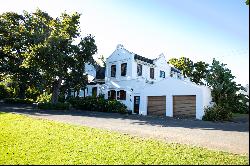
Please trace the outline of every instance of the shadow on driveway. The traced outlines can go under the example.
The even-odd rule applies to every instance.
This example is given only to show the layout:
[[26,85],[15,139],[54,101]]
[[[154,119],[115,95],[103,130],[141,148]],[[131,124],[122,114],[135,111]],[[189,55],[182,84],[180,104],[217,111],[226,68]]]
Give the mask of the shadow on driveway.
[[193,129],[210,130],[234,131],[241,132],[249,132],[249,120],[246,122],[212,122],[190,119],[177,119],[169,117],[154,117],[138,115],[131,115],[115,113],[95,112],[91,111],[75,110],[62,111],[52,110],[38,110],[35,105],[30,105],[22,104],[12,105],[0,103],[0,112],[12,112],[32,115],[39,116],[64,115],[79,116],[92,117],[108,119],[114,119],[131,120],[130,124],[145,125],[157,126],[168,127],[177,127]]

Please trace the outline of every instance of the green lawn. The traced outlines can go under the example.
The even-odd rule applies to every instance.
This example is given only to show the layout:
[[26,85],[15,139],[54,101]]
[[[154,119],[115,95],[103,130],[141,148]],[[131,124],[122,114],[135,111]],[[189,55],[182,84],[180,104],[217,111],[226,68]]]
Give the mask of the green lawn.
[[144,139],[121,134],[114,132],[71,125],[52,121],[29,118],[25,116],[0,112],[0,164],[249,164],[248,157],[208,150],[200,148],[176,144],[168,144],[163,142],[150,139]]

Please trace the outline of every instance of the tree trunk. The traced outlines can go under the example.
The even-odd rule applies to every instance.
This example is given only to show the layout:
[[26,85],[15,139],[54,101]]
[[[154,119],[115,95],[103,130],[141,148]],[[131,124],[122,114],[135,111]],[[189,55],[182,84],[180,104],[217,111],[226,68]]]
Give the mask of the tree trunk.
[[54,104],[58,103],[59,89],[61,85],[62,81],[62,80],[60,77],[59,79],[54,81],[53,83],[52,92],[52,104]]
[[26,88],[27,88],[25,84],[21,84],[20,83],[19,88],[18,98],[23,99],[25,99],[26,96],[25,95]]

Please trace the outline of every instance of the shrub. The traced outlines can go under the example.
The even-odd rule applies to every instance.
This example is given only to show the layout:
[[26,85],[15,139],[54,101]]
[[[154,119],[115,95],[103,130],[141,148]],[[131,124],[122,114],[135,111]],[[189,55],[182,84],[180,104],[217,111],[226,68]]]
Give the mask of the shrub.
[[38,107],[39,109],[52,110],[69,110],[70,104],[68,103],[62,103],[58,102],[57,104],[47,103],[38,103]]
[[34,101],[31,99],[26,99],[12,98],[6,98],[5,100],[4,98],[4,103],[13,104],[32,104]]
[[48,94],[40,94],[42,95],[38,96],[36,102],[41,103],[47,103],[51,101],[52,94],[46,95]]
[[11,93],[10,89],[3,84],[0,84],[0,99],[3,99],[11,97]]
[[34,87],[29,87],[25,92],[26,99],[27,98],[29,98],[34,100],[35,101],[36,101],[38,97],[41,93],[39,90]]
[[205,108],[205,114],[202,119],[206,121],[227,121],[232,119],[232,112],[227,110],[223,107],[219,105],[214,104],[212,107],[209,107]]
[[123,113],[127,113],[127,109],[126,105],[123,104],[118,101],[114,100],[107,100],[102,97],[87,97],[83,98],[77,97],[79,98],[70,98],[67,100],[72,106],[73,107],[77,109],[84,110],[94,111],[105,112],[114,112]]
[[119,101],[114,100],[110,100],[109,99],[107,108],[108,112],[114,112],[123,113],[127,113],[127,109],[126,105],[123,105],[125,104],[119,102]]

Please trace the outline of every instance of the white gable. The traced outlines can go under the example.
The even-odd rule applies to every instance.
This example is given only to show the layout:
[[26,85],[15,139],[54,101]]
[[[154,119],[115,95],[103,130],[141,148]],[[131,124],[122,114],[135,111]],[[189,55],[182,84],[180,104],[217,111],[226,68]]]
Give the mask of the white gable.
[[107,59],[107,63],[112,62],[123,60],[129,59],[133,58],[134,54],[131,52],[130,52],[123,47],[123,46],[119,44],[116,49]]

